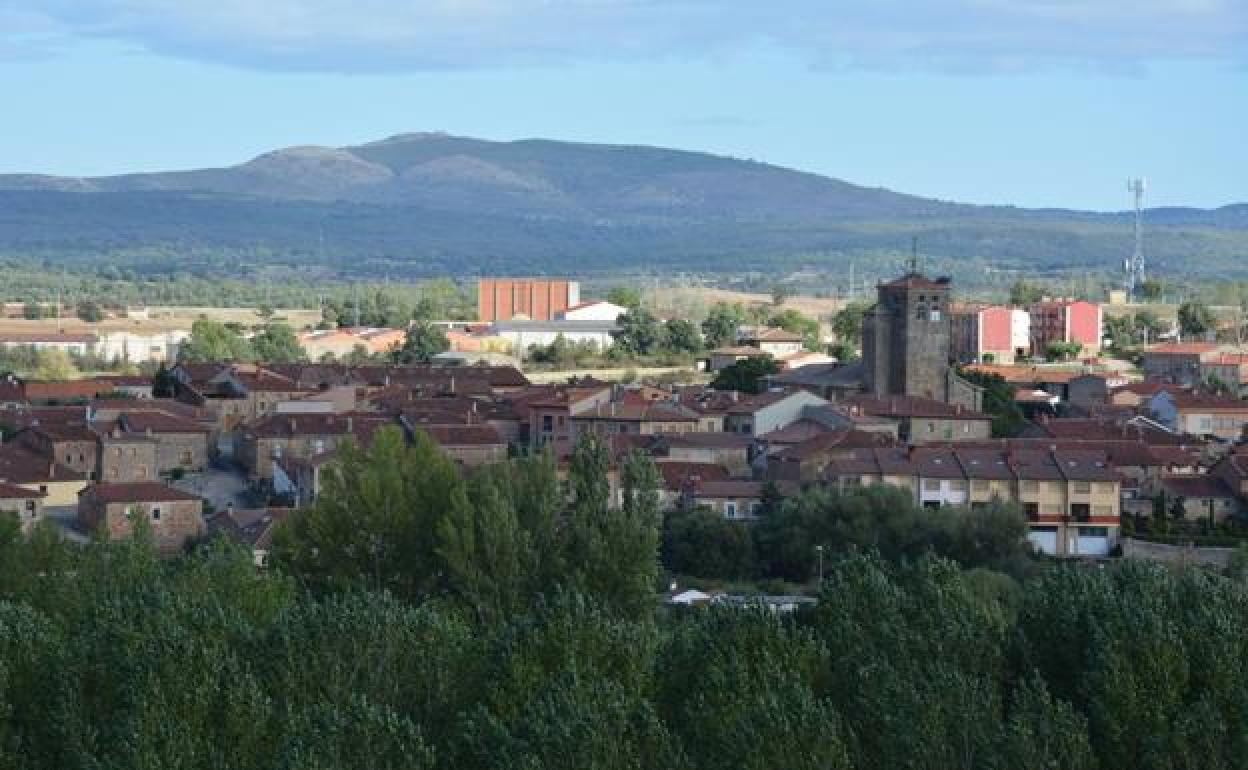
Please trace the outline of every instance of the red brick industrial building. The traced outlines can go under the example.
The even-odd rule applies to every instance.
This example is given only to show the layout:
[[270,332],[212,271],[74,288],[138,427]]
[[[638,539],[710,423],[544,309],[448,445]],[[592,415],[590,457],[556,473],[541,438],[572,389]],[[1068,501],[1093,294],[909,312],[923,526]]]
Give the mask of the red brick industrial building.
[[560,279],[482,279],[479,283],[479,320],[483,322],[508,321],[520,316],[537,321],[553,321],[558,314],[580,302],[579,282]]

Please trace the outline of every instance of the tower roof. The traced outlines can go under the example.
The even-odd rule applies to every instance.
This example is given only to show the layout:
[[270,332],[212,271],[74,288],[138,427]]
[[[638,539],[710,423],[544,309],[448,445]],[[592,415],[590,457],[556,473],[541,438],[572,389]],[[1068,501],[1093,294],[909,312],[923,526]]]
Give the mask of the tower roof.
[[941,277],[934,280],[918,272],[910,272],[890,282],[880,284],[881,288],[933,289],[938,290],[946,290],[950,288],[951,281],[949,277]]

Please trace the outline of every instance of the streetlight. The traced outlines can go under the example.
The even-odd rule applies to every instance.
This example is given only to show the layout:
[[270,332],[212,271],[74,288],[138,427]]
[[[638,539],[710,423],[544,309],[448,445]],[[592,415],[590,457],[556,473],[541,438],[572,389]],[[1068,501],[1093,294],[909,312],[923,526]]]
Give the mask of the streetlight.
[[823,556],[824,548],[822,544],[819,544],[814,547],[817,553],[818,565],[818,574],[819,586],[822,587],[823,575]]

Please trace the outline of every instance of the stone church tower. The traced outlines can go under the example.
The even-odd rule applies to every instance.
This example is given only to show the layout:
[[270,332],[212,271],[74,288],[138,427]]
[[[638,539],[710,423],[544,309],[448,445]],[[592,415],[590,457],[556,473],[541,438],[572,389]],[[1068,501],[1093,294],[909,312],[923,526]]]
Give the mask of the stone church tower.
[[866,390],[876,396],[902,395],[944,400],[946,374],[949,367],[951,328],[949,316],[950,282],[948,278],[931,279],[912,271],[901,278],[879,285],[877,304],[864,318],[863,355],[866,365],[865,380]]
[[977,409],[981,408],[982,394],[977,387],[959,378],[950,366],[951,346],[951,322],[950,315],[951,281],[946,277],[931,279],[913,270],[900,278],[879,285],[877,304],[864,317],[863,340],[864,385],[866,391],[877,397],[904,396],[930,399]]

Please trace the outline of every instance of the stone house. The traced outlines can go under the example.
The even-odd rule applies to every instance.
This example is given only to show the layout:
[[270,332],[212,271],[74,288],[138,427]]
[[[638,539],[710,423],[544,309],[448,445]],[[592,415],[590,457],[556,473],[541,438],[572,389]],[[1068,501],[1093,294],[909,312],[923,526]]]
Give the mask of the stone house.
[[794,392],[768,391],[739,401],[728,408],[724,423],[724,431],[752,436],[760,436],[783,428],[803,418],[805,410],[809,407],[828,405],[826,400],[807,391],[799,390]]
[[497,429],[488,424],[456,425],[420,424],[408,427],[411,431],[422,430],[453,460],[465,467],[471,468],[498,462],[507,458],[508,450],[506,441]]
[[46,423],[33,424],[17,434],[15,441],[38,455],[52,459],[73,471],[91,477],[96,473],[98,464],[98,438],[94,431],[84,422]]
[[186,472],[201,472],[209,465],[209,442],[210,428],[196,421],[158,411],[135,411],[123,413],[118,419],[118,426],[126,433],[146,436],[156,441],[155,469],[158,474],[165,475],[179,469]]
[[111,430],[99,437],[99,468],[94,478],[110,483],[141,482],[155,481],[158,477],[157,462],[159,448],[157,439],[144,433],[128,433],[115,424]]
[[702,424],[696,412],[668,402],[638,403],[611,401],[576,413],[569,416],[569,441],[574,445],[582,433],[594,433],[600,436],[620,434],[638,434],[642,435],[697,432]]
[[78,517],[83,527],[89,531],[103,530],[111,541],[132,538],[139,520],[146,521],[158,549],[163,553],[175,553],[182,549],[187,541],[202,536],[206,528],[203,516],[203,502],[201,498],[163,484],[151,481],[124,483],[96,483],[88,486],[79,494]]
[[234,457],[248,469],[250,480],[272,480],[274,460],[282,458],[305,458],[332,450],[344,439],[350,437],[359,446],[367,446],[376,431],[385,426],[401,427],[395,418],[373,413],[352,413],[343,415],[324,414],[273,415],[246,426],[238,434]]
[[902,442],[917,444],[953,441],[976,441],[991,438],[992,416],[963,406],[925,398],[896,396],[878,398],[867,395],[858,395],[845,398],[844,405],[851,418],[861,415],[889,420],[897,424],[897,436]]
[[18,444],[0,445],[0,482],[12,484],[43,495],[42,501],[43,507],[72,507],[78,504],[78,494],[87,483],[87,474],[77,472],[55,461],[41,456]]

